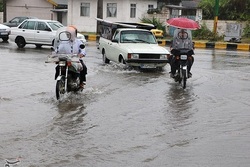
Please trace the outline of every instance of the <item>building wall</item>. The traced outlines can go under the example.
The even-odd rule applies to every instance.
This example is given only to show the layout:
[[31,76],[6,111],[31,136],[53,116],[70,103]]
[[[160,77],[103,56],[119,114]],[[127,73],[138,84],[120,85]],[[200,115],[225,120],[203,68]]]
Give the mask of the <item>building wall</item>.
[[3,12],[0,12],[0,23],[3,23]]
[[[242,22],[226,20],[218,20],[217,27],[217,32],[219,36],[225,35],[226,27],[228,23],[231,24],[229,23],[237,24],[241,24],[242,26],[242,32],[245,26],[246,26],[246,22]],[[214,20],[202,20],[201,23],[202,26],[203,24],[206,25],[209,30],[213,31],[214,24]]]
[[[96,19],[95,19],[97,15],[97,0],[68,0],[68,21],[67,25],[73,25],[77,27],[79,32],[96,32]],[[90,3],[90,16],[86,17],[84,16],[80,16],[80,11],[81,3],[82,3],[85,2]]]
[[6,4],[7,12],[6,17],[7,21],[8,21],[17,16],[28,16],[37,17],[41,19],[50,19],[55,20],[57,19],[55,14],[49,10],[53,9],[53,5],[48,2],[45,0],[7,0],[7,6]]
[[[103,19],[106,20],[113,22],[117,21],[132,22],[140,22],[140,20],[148,10],[148,5],[154,5],[154,8],[158,7],[157,6],[157,0],[107,0],[103,0]],[[68,0],[68,25],[73,25],[77,26],[79,31],[90,32],[96,32],[97,22],[95,18],[97,17],[97,1],[99,0]],[[80,16],[80,6],[82,2],[86,2],[90,3],[90,15],[91,16],[87,17]],[[117,3],[117,17],[107,17],[107,3]],[[136,18],[130,18],[130,5],[131,3],[136,4]]]

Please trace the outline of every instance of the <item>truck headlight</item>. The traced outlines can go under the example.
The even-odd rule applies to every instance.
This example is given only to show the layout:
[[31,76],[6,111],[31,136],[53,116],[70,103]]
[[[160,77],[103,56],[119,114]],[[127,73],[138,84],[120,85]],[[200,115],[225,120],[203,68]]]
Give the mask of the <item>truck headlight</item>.
[[160,59],[167,59],[168,55],[167,57],[167,54],[161,54],[160,57]]
[[131,59],[139,59],[139,54],[131,54]]

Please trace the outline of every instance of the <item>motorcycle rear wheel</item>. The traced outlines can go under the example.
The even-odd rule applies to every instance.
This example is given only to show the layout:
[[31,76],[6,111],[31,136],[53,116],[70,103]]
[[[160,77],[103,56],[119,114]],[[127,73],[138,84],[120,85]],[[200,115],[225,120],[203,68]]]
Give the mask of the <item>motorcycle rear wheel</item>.
[[56,96],[57,100],[59,100],[61,96],[61,95],[65,93],[64,84],[65,83],[61,80],[58,80],[56,83]]

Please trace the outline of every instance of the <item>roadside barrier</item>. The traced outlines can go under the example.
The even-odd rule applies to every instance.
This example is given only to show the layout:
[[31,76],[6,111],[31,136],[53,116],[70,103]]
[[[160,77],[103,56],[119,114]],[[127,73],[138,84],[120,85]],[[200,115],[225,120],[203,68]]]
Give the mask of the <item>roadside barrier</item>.
[[[220,49],[233,50],[237,50],[250,51],[250,44],[242,43],[235,43],[219,42],[208,42],[194,41],[194,47],[197,48],[203,48]],[[162,46],[170,45],[171,43],[171,41],[167,40],[158,40],[158,44]]]

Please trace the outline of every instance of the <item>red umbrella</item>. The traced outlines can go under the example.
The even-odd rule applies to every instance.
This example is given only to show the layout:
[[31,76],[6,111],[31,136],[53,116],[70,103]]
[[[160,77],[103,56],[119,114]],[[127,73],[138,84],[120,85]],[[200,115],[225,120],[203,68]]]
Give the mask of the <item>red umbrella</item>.
[[177,18],[172,18],[168,20],[167,19],[167,24],[170,26],[183,29],[196,30],[200,28],[199,24],[195,21],[187,18],[181,17]]

